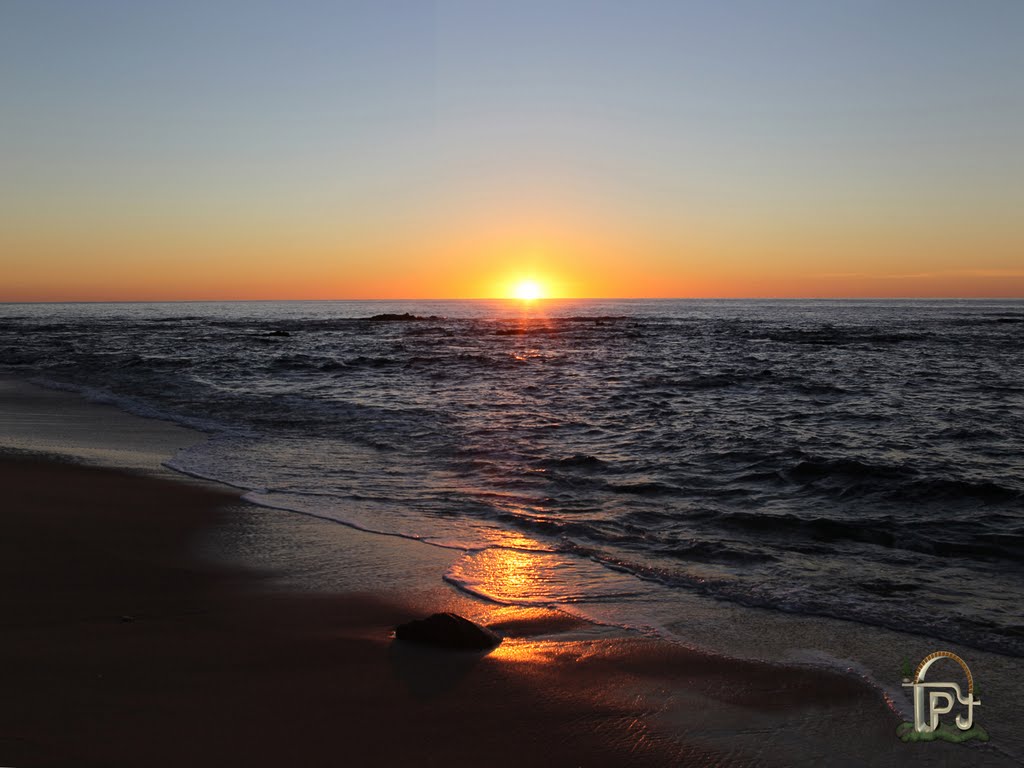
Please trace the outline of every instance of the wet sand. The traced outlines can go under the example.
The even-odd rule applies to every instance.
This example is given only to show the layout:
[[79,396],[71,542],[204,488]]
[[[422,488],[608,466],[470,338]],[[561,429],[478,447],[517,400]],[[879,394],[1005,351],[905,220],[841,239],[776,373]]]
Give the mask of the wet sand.
[[111,405],[92,402],[76,394],[43,388],[15,378],[0,376],[0,448],[38,454],[67,456],[96,465],[166,476],[169,472],[161,463],[179,450],[206,440],[205,434],[164,421],[129,414]]
[[[454,605],[428,591],[406,599],[396,592],[315,594],[283,589],[263,572],[209,559],[210,531],[246,527],[245,516],[274,514],[239,503],[235,494],[184,482],[44,460],[0,458],[0,476],[7,500],[0,518],[0,565],[3,612],[0,633],[4,696],[0,700],[0,764],[17,766],[254,765],[588,765],[677,765],[910,764],[926,753],[894,740],[895,718],[875,691],[854,678],[813,669],[790,669],[705,655],[649,638],[603,629],[549,611],[477,607],[476,613],[507,638],[492,654],[450,653],[403,646],[389,635],[394,624]],[[928,744],[930,758],[969,757],[966,749]],[[364,544],[354,558],[381,557],[396,551]],[[351,530],[345,536],[377,539]]]

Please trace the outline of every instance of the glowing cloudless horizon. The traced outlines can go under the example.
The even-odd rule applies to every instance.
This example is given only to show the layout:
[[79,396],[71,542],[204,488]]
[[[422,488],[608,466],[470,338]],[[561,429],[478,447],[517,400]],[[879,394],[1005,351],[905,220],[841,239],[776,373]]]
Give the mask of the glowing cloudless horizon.
[[538,297],[1024,297],[1024,3],[909,0],[900,3],[653,0],[413,1],[149,3],[9,0],[0,10],[0,92],[5,114],[0,139],[0,301],[519,297],[518,281],[534,278]]

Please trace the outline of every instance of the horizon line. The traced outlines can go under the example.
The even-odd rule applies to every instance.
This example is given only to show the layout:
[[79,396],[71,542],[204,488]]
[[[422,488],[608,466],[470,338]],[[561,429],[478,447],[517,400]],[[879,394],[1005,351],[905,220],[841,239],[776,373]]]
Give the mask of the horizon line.
[[513,297],[429,298],[314,298],[186,299],[78,299],[56,300],[0,300],[0,305],[63,304],[170,304],[203,303],[276,303],[353,302],[456,302],[497,301],[513,303],[529,303],[570,301],[1023,301],[1024,296],[820,296],[729,296],[707,297],[611,297],[593,296],[589,297],[544,297],[526,300]]

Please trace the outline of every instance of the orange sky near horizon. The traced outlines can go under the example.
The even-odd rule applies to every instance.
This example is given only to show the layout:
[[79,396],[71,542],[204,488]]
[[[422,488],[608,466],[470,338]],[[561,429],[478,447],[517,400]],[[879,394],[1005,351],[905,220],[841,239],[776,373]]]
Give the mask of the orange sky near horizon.
[[227,258],[204,266],[177,258],[155,259],[141,269],[114,256],[90,261],[86,270],[38,268],[29,263],[6,264],[0,294],[1,302],[275,300],[512,298],[520,280],[537,281],[545,298],[1010,298],[1024,297],[1024,270],[953,269],[904,273],[782,271],[765,266],[730,269],[689,268],[685,260],[677,267],[654,273],[640,274],[615,271],[607,259],[531,259],[520,262],[511,257],[471,266],[452,258],[450,270],[436,260],[427,266],[411,266],[402,273],[381,275],[369,265],[331,264],[328,256],[309,263],[285,256],[274,260],[274,265],[255,268],[250,258],[244,268]]
[[[988,258],[974,266],[963,256],[968,246],[954,241],[917,243],[898,237],[896,247],[885,247],[886,235],[845,238],[845,245],[818,246],[804,234],[771,233],[726,237],[694,234],[688,242],[675,242],[669,233],[658,239],[587,222],[571,222],[567,228],[538,227],[536,237],[520,237],[515,226],[461,232],[417,232],[414,239],[366,236],[348,246],[343,235],[291,237],[255,229],[251,236],[194,232],[187,237],[166,230],[152,240],[139,233],[114,237],[104,233],[69,233],[45,238],[26,233],[17,240],[0,234],[4,259],[0,301],[139,301],[340,299],[460,299],[513,297],[516,283],[528,278],[540,283],[546,298],[937,298],[1008,298],[1024,296],[1024,274],[1012,243],[995,240],[981,245]],[[421,236],[437,243],[433,248],[422,245]]]

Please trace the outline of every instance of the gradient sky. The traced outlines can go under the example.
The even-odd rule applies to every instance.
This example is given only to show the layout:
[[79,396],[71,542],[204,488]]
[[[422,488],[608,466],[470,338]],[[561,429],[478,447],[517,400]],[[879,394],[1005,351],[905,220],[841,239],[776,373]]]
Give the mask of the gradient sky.
[[506,295],[515,280],[533,275],[555,296],[1024,296],[1024,3],[1019,0],[572,1],[166,2],[2,1],[0,12],[0,300],[479,297]]

